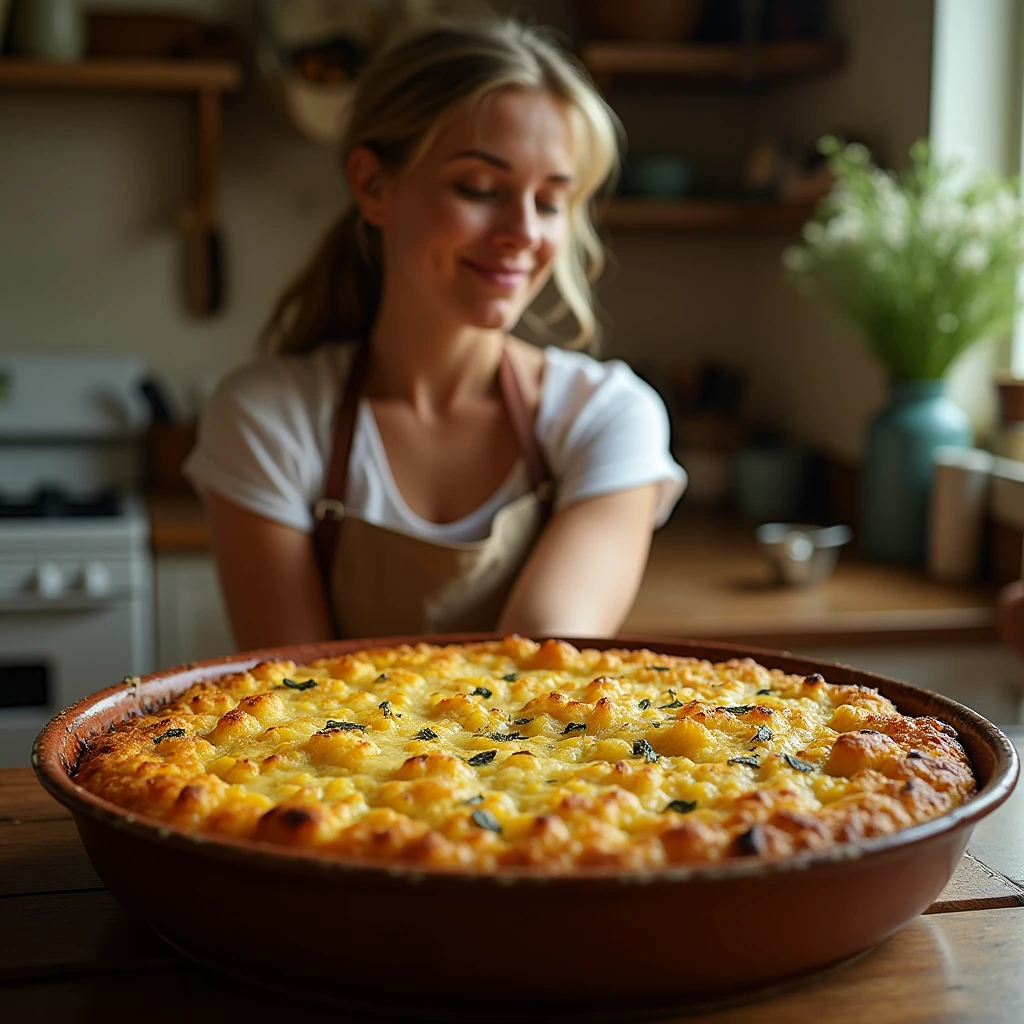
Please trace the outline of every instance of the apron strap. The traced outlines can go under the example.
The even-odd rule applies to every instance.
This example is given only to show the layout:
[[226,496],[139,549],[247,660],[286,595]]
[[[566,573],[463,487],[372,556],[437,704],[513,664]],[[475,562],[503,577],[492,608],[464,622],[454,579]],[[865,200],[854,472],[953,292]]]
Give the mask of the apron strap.
[[335,415],[332,448],[325,478],[323,497],[314,508],[315,520],[313,538],[319,567],[329,611],[333,608],[330,587],[331,572],[340,522],[344,512],[343,503],[350,454],[360,394],[369,364],[369,342],[361,342],[358,347],[351,366],[341,402]]
[[[358,346],[335,419],[333,442],[325,482],[323,497],[314,507],[315,522],[313,539],[329,609],[334,607],[330,592],[331,573],[340,523],[344,513],[343,503],[350,454],[361,390],[369,366],[369,343],[363,342]],[[546,459],[538,443],[517,376],[506,345],[502,350],[499,368],[499,382],[505,407],[533,488],[538,497],[544,522],[549,517],[554,501],[554,480]]]
[[519,450],[526,464],[531,484],[543,507],[546,518],[554,499],[554,488],[553,475],[537,439],[517,375],[506,344],[502,350],[499,372],[499,381],[507,413],[517,439]]

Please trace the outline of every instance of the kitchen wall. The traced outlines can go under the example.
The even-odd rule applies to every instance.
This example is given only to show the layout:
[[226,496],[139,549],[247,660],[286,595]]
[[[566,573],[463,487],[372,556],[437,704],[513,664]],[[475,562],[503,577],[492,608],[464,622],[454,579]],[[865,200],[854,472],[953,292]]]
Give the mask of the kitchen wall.
[[[167,378],[180,402],[250,356],[256,336],[277,289],[298,266],[343,202],[333,153],[301,138],[277,119],[253,81],[226,102],[222,191],[230,290],[225,312],[205,321],[191,318],[183,311],[178,284],[180,245],[174,225],[191,186],[191,108],[182,97],[0,92],[0,348],[13,349],[136,352]],[[751,369],[750,412],[845,457],[858,456],[864,421],[882,397],[883,378],[856,341],[829,325],[821,311],[781,283],[779,253],[792,236],[712,236],[624,231],[613,235],[616,265],[600,295],[611,325],[605,352],[666,369],[712,354]],[[896,162],[928,127],[932,0],[837,0],[836,29],[850,40],[850,64],[839,72],[786,87],[767,96],[684,94],[670,89],[617,91],[612,97],[636,149],[701,150],[705,164],[735,175],[752,143],[779,133],[805,145],[836,128],[864,135]],[[572,5],[566,0],[500,3],[573,31]],[[158,4],[225,15],[245,24],[247,3],[198,1]]]

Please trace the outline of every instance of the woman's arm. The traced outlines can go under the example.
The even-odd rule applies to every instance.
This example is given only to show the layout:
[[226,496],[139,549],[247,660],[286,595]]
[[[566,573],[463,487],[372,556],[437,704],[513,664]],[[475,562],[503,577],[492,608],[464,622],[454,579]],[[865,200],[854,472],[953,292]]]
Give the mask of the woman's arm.
[[270,646],[332,640],[332,629],[311,538],[308,533],[264,518],[206,489],[203,495],[211,530],[213,551],[237,647],[241,650]]
[[580,501],[555,513],[546,527],[515,584],[497,627],[502,632],[517,632],[527,636],[612,636],[619,630],[635,599],[645,569],[652,533],[652,524],[658,484],[650,484]]

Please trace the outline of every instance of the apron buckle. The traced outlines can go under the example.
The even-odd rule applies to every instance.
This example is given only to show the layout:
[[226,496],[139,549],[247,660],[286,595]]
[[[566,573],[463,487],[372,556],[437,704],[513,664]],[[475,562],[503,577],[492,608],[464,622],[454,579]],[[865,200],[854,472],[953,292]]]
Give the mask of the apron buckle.
[[317,501],[313,509],[314,520],[321,521],[328,517],[340,522],[344,518],[345,512],[345,508],[343,503],[336,499],[324,498]]

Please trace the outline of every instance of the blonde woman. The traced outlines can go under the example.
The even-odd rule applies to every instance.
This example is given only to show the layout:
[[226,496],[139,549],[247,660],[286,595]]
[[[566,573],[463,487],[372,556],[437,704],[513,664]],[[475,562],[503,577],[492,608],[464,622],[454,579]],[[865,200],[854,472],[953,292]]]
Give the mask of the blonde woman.
[[596,334],[589,285],[602,266],[601,248],[588,218],[590,199],[613,172],[618,155],[615,118],[575,63],[537,31],[507,20],[424,29],[382,53],[362,72],[342,155],[352,202],[299,278],[282,294],[266,336],[274,355],[228,376],[208,404],[187,470],[205,500],[221,584],[240,648],[356,637],[492,630],[536,636],[610,636],[620,628],[639,587],[652,536],[681,495],[686,474],[669,456],[667,414],[657,395],[622,362],[603,363],[579,352],[535,347],[509,334],[550,279],[578,325],[581,344]]

